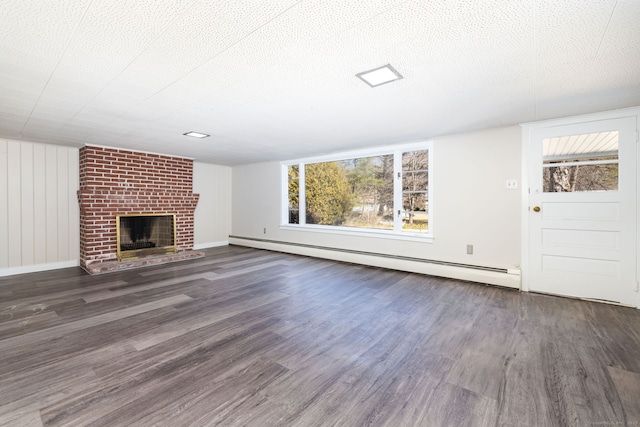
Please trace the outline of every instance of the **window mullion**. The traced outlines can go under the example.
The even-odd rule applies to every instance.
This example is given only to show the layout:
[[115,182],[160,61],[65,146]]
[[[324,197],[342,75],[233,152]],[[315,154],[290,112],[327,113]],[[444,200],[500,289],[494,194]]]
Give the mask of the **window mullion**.
[[393,211],[394,223],[394,232],[401,232],[402,228],[402,217],[401,213],[402,207],[402,154],[400,151],[396,151],[393,153],[394,157],[394,207]]
[[619,164],[619,159],[612,159],[610,160],[598,160],[582,161],[568,162],[548,163],[542,164],[543,168],[558,167],[582,166],[592,165]]
[[281,201],[281,223],[289,223],[289,190],[288,171],[289,165],[281,165],[281,190],[282,194]]
[[305,164],[300,162],[299,167],[299,186],[298,184],[299,193],[298,197],[299,201],[299,215],[298,222],[302,225],[306,224],[306,190],[305,183],[306,185],[305,172]]

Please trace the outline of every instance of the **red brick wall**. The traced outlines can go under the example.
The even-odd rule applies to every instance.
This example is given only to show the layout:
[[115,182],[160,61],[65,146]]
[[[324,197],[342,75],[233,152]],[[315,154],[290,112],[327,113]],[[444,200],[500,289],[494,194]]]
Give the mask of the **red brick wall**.
[[121,214],[156,213],[176,213],[178,251],[193,249],[194,212],[200,195],[192,193],[193,161],[189,159],[103,147],[86,146],[80,149],[80,188],[78,192],[80,207],[80,262],[83,268],[95,261],[116,260],[116,227],[115,216]]

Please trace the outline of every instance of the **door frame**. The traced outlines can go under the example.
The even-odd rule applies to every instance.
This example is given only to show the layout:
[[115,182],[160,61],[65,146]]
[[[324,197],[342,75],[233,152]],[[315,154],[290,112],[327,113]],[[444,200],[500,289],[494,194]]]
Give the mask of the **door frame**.
[[[569,117],[524,123],[520,124],[522,132],[521,158],[522,162],[521,187],[521,291],[530,292],[530,273],[529,206],[529,190],[530,186],[529,177],[530,168],[535,166],[529,156],[532,135],[534,130],[552,127],[577,124],[595,121],[628,117],[634,117],[636,121],[636,143],[637,147],[635,163],[636,179],[636,220],[640,222],[640,206],[637,202],[640,198],[640,142],[639,129],[640,125],[640,106]],[[640,227],[637,227],[636,236],[636,290],[640,285]],[[636,298],[635,307],[640,309],[640,292],[636,292]]]

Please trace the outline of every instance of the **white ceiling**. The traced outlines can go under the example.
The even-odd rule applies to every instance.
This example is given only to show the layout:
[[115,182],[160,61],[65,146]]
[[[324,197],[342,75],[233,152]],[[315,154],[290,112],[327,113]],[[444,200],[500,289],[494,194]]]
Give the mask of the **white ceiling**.
[[[193,157],[198,161],[231,165],[276,159],[282,160],[350,149],[417,140],[428,137],[570,115],[640,105],[640,0],[322,0],[164,0],[142,1],[106,0],[0,0],[0,138],[77,146],[96,144]],[[354,75],[390,63],[405,78],[372,89]],[[201,141],[181,135],[190,130],[212,134]]]

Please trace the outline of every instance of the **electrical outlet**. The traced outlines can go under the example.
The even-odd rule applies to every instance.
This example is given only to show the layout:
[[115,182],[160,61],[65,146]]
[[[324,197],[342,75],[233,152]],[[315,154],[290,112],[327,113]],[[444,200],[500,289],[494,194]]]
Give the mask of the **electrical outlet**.
[[506,188],[509,189],[516,189],[518,188],[518,184],[517,179],[510,179],[506,180]]
[[469,244],[467,246],[467,254],[472,255],[473,253],[473,245]]

